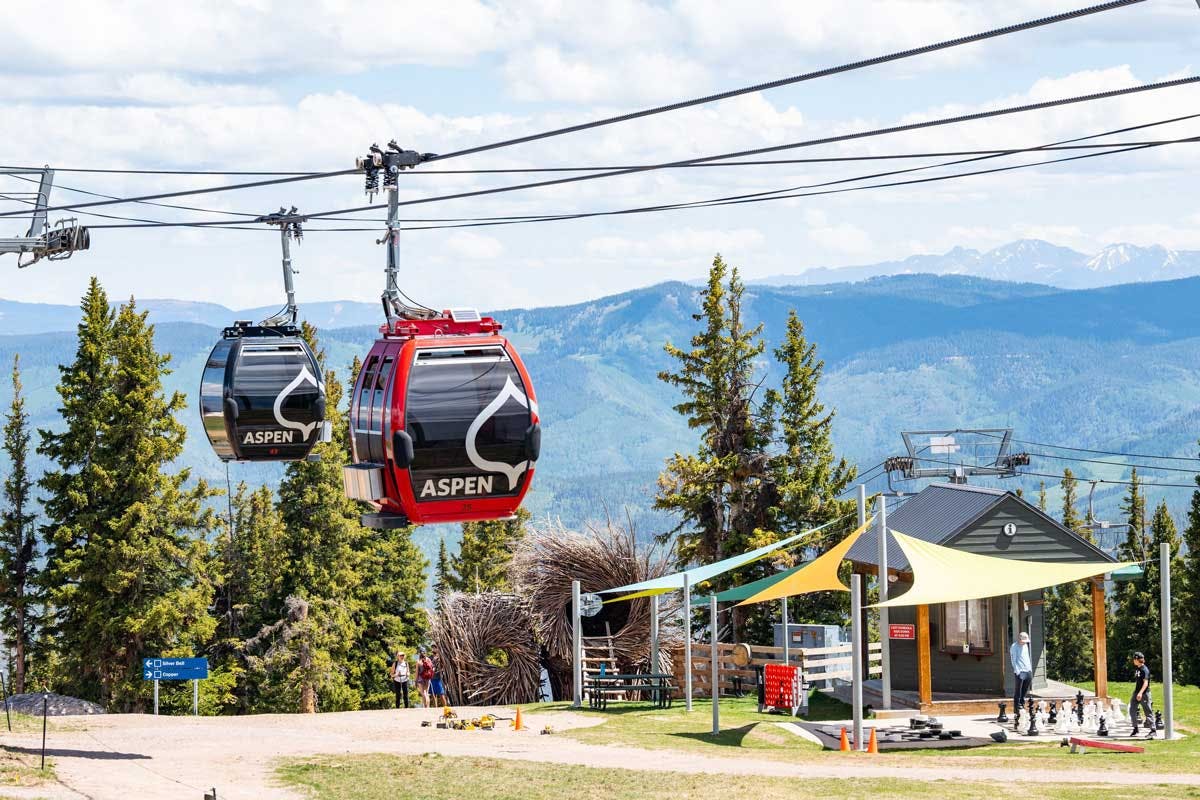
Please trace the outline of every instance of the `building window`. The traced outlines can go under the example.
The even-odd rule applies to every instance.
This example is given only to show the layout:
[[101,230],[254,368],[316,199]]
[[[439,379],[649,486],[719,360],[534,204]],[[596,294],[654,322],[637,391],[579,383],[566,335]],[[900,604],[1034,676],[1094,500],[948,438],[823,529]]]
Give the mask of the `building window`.
[[992,654],[991,610],[989,598],[942,604],[942,650],[948,653]]

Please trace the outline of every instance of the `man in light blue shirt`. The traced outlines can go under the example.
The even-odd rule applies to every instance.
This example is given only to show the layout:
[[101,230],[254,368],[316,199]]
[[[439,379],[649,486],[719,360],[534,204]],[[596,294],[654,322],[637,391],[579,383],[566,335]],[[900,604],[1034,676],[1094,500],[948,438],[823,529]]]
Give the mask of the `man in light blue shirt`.
[[1010,660],[1013,672],[1015,689],[1014,694],[1014,709],[1018,716],[1026,701],[1031,687],[1032,679],[1032,668],[1028,633],[1020,631],[1017,641],[1010,646]]

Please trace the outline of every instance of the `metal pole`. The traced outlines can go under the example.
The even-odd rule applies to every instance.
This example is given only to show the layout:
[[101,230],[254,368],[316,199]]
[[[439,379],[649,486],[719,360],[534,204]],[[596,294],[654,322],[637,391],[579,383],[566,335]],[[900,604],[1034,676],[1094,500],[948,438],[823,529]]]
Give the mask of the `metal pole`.
[[43,730],[41,754],[41,769],[44,770],[45,766],[46,737],[47,729],[48,703],[48,693],[43,693]]
[[693,690],[692,669],[692,640],[690,627],[691,603],[691,596],[689,575],[685,571],[683,579],[683,626],[685,650],[685,689],[686,709],[689,713],[692,709]]
[[[879,498],[879,513],[878,574],[878,600],[881,604],[889,599],[889,572],[887,546],[887,499],[882,494]],[[881,640],[881,703],[883,709],[890,709],[892,705],[891,698],[891,676],[890,661],[889,608],[879,608],[879,629]],[[867,660],[869,673],[869,650]]]
[[198,717],[198,695],[199,679],[193,681],[193,715]]
[[582,640],[580,605],[580,581],[572,580],[572,603],[571,607],[572,621],[573,681],[574,685],[573,700],[573,709],[582,707],[583,683]]
[[710,595],[710,660],[712,711],[712,734],[715,736],[720,734],[719,683],[718,650],[718,617],[716,592]]
[[653,674],[659,674],[659,595],[651,595],[650,600],[650,671]]
[[789,664],[789,641],[790,637],[788,619],[788,597],[783,597],[781,603],[781,615],[783,642],[783,662],[785,665]]
[[291,230],[288,223],[284,222],[280,224],[282,248],[282,265],[287,305],[287,312],[293,325],[297,322],[297,308],[295,296],[292,263],[290,252],[290,242]]
[[0,674],[0,690],[2,690],[4,694],[4,702],[8,731],[12,731],[10,710],[9,701],[9,693],[7,687],[5,687],[3,674]]
[[1173,678],[1171,625],[1170,544],[1164,541],[1160,546],[1160,607],[1161,629],[1162,662],[1163,705],[1165,728],[1164,738],[1168,740],[1173,739]]
[[862,576],[856,573],[851,576],[851,604],[852,676],[853,744],[855,750],[862,750],[863,702],[862,654],[860,647],[862,634],[861,613],[861,596]]
[[153,691],[154,695],[154,715],[158,716],[159,712],[159,680],[155,678],[154,683],[154,687]]

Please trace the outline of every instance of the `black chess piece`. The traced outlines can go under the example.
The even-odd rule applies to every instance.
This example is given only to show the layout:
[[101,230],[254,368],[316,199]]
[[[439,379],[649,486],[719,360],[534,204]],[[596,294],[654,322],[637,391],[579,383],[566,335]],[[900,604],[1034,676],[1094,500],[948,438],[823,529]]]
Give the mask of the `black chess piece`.
[[1036,714],[1031,712],[1029,715],[1029,726],[1026,732],[1026,736],[1037,736],[1040,734],[1036,724]]
[[1026,705],[1026,710],[1028,714],[1032,717],[1036,712],[1036,708],[1035,703],[1032,697],[1028,697]]
[[1021,718],[1022,710],[1020,706],[1016,706],[1014,710],[1013,721],[1013,729],[1015,733],[1019,733],[1020,731]]
[[1007,702],[999,702],[999,714],[997,719],[997,723],[1001,724],[1005,723],[1009,721],[1006,711]]
[[1076,698],[1075,710],[1079,725],[1083,726],[1084,720],[1084,714],[1083,695],[1082,691],[1078,691]]
[[1107,727],[1107,715],[1100,715],[1098,728],[1097,732],[1097,736],[1102,737],[1106,737],[1110,735],[1110,733]]
[[1057,723],[1057,702],[1052,700],[1049,707],[1049,713],[1048,724],[1053,725]]
[[1154,719],[1154,730],[1159,730],[1163,729],[1164,725],[1161,711],[1157,710],[1156,709]]

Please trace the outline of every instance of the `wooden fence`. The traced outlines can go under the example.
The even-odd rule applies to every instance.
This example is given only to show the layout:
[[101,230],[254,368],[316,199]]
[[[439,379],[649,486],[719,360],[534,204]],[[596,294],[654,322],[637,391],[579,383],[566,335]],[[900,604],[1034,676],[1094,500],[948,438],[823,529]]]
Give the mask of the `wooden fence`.
[[[815,648],[789,648],[789,664],[800,667],[805,680],[811,685],[818,681],[837,679],[849,681],[852,677],[852,645],[846,644],[831,647]],[[717,647],[719,688],[723,692],[730,692],[737,688],[733,678],[741,678],[741,690],[749,692],[756,684],[756,671],[753,667],[782,661],[783,647],[751,646],[751,660],[749,665],[741,668],[733,663],[733,652],[738,645],[719,643]],[[692,644],[693,696],[710,696],[711,660],[711,646],[707,644]],[[873,642],[868,645],[869,675],[873,677],[882,675],[881,643]],[[675,677],[680,687],[684,685],[683,660],[681,652]]]

